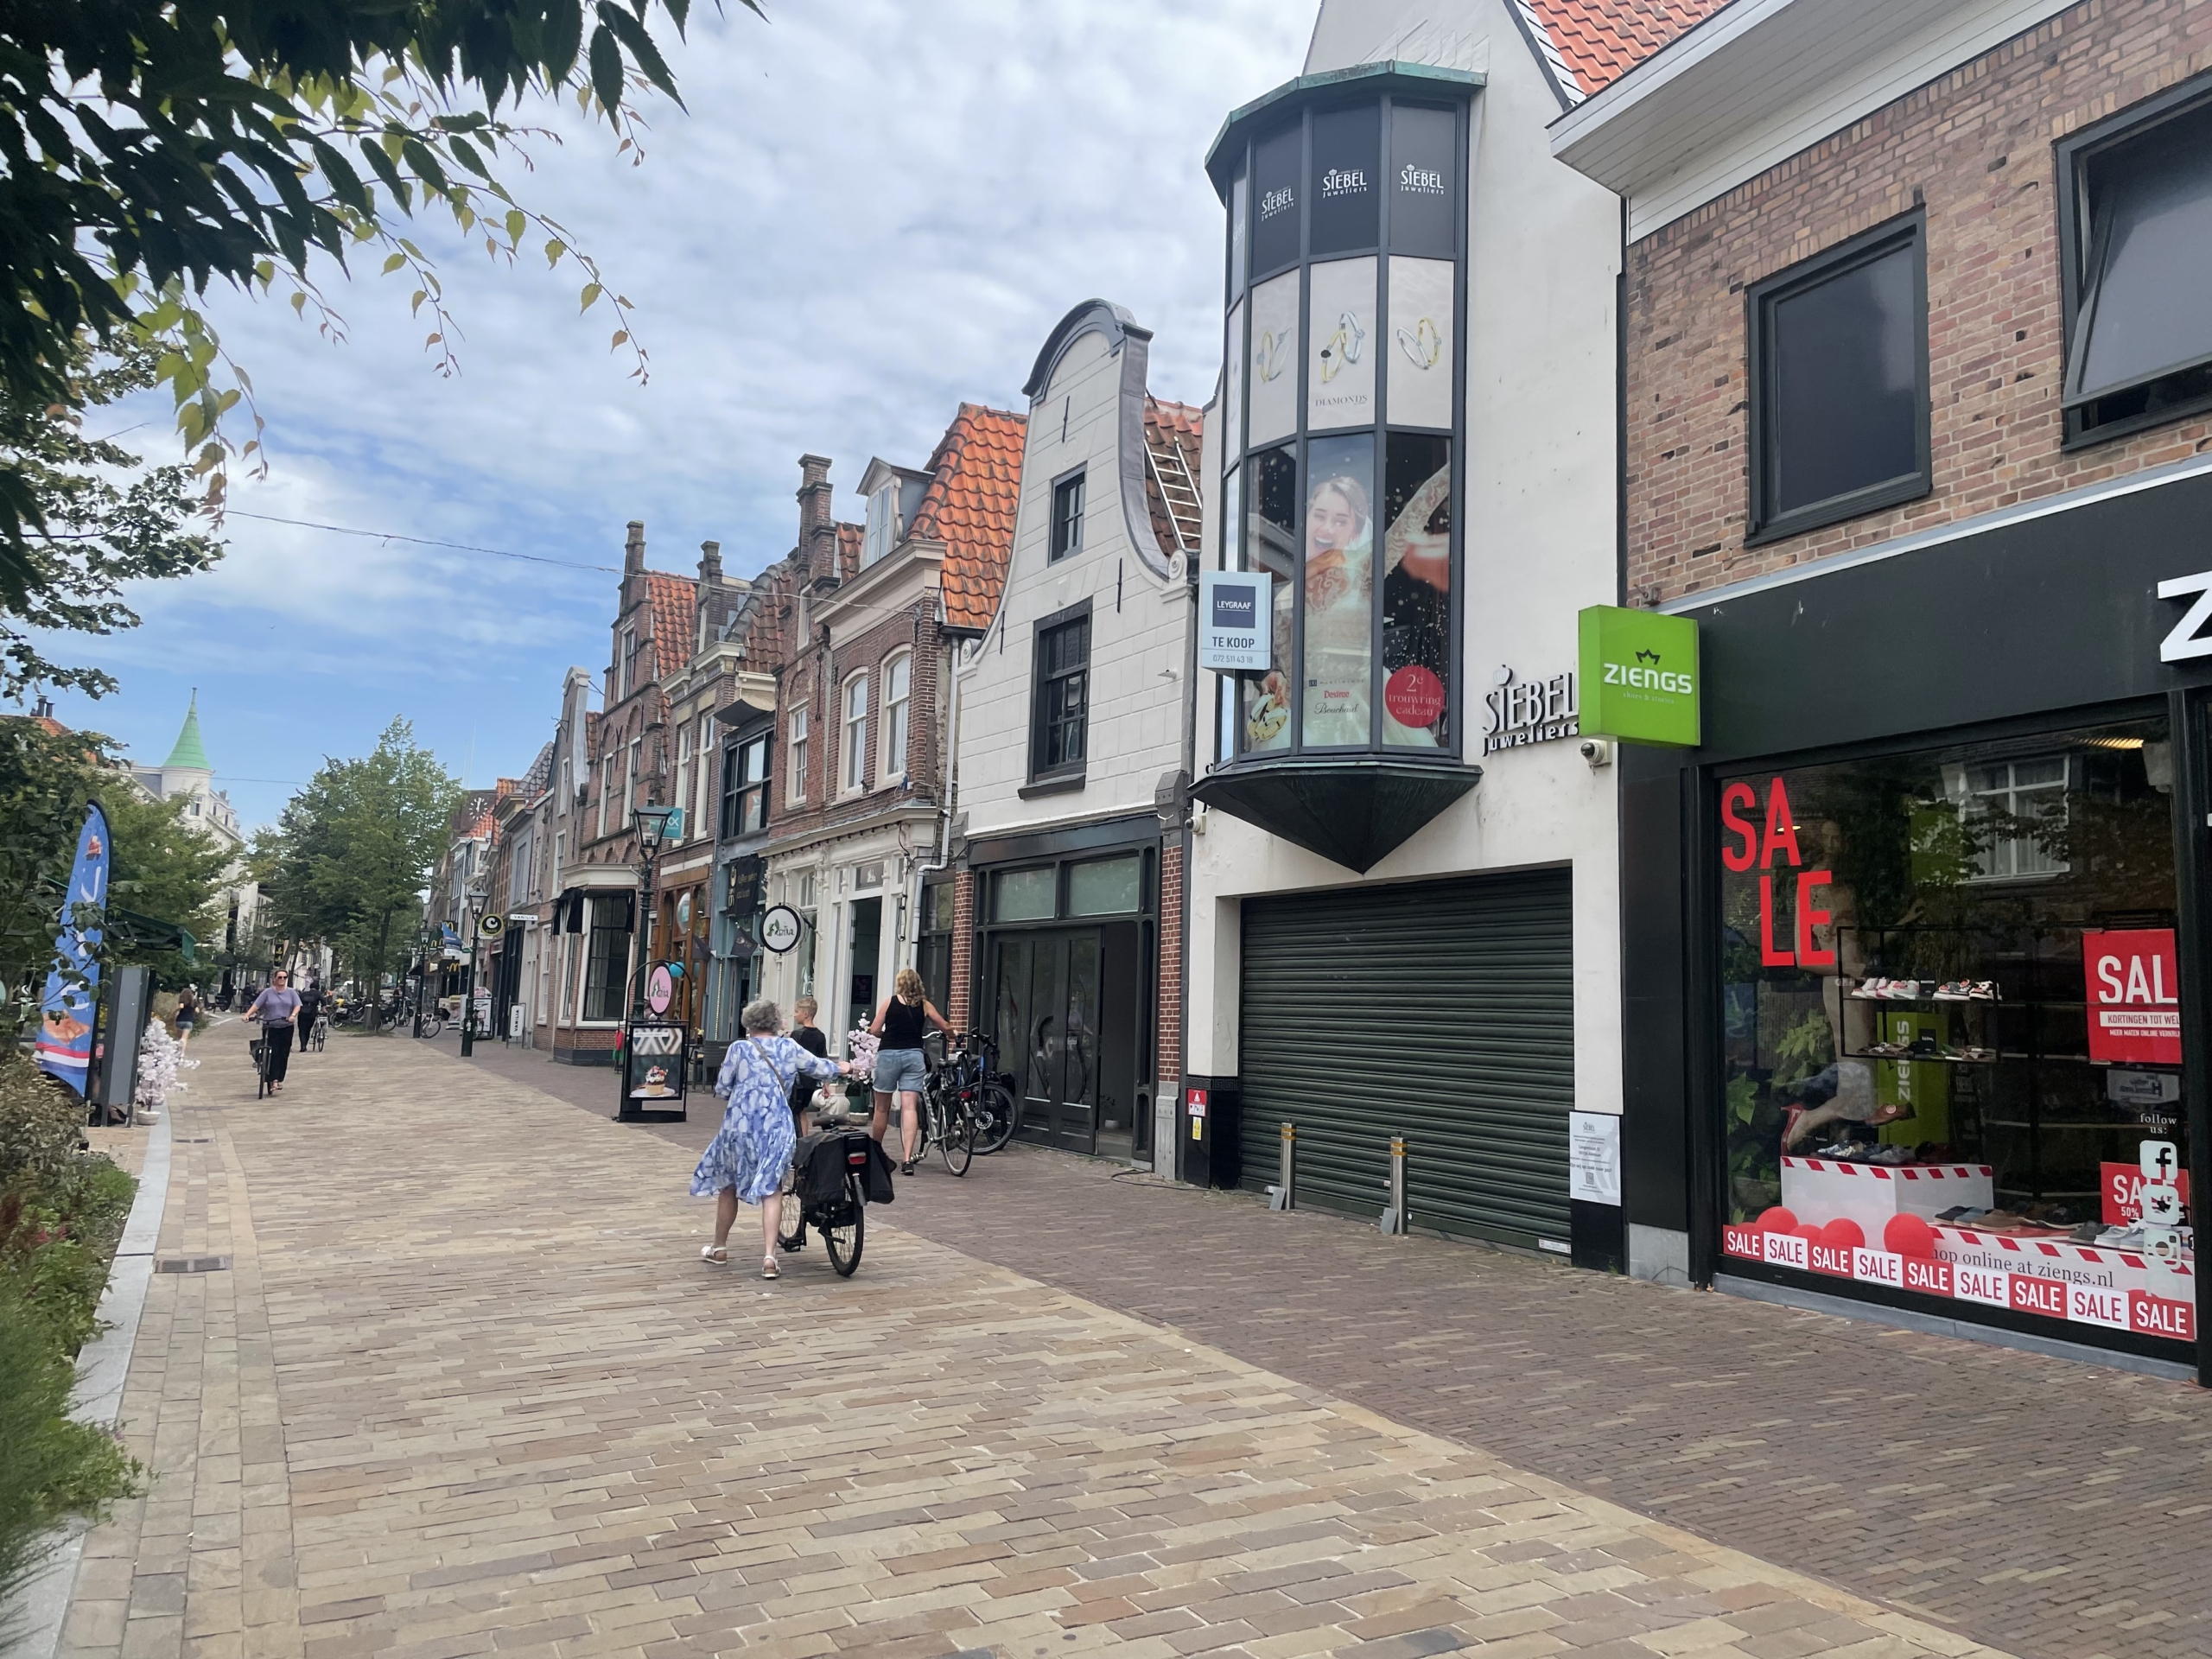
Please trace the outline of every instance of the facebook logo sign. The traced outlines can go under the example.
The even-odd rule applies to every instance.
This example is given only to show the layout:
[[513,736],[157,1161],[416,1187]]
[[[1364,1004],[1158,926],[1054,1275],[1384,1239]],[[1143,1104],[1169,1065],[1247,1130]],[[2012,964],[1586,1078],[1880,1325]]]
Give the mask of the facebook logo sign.
[[1199,667],[1220,673],[1263,672],[1271,667],[1271,576],[1267,573],[1209,570],[1201,573]]

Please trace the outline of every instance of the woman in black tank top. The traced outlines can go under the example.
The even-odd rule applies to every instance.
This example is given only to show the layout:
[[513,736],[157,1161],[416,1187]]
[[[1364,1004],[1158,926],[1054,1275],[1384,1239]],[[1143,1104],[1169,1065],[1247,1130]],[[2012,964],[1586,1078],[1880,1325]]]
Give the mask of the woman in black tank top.
[[886,1000],[869,1029],[881,1040],[873,1077],[874,1107],[870,1133],[880,1144],[887,1132],[892,1097],[896,1094],[900,1109],[903,1141],[902,1174],[912,1173],[918,1133],[918,1101],[927,1075],[921,1044],[932,1026],[951,1036],[952,1027],[926,999],[919,973],[909,966],[898,970],[894,995]]

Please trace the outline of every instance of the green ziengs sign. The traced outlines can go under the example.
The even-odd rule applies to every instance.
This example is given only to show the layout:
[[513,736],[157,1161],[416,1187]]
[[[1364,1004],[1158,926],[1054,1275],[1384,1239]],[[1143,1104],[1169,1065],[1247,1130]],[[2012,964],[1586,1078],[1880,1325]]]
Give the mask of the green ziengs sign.
[[1694,747],[1700,744],[1700,672],[1696,622],[1689,619],[1637,609],[1601,606],[1585,608],[1579,614],[1579,661],[1581,733],[1656,746]]

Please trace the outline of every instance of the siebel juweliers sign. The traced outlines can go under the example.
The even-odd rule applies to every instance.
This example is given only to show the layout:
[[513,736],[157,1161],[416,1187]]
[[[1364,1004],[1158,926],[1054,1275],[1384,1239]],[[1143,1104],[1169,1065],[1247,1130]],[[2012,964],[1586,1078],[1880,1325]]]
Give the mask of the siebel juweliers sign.
[[1581,733],[1656,746],[1696,747],[1701,738],[1697,625],[1690,619],[1618,607],[1591,607],[1579,613]]

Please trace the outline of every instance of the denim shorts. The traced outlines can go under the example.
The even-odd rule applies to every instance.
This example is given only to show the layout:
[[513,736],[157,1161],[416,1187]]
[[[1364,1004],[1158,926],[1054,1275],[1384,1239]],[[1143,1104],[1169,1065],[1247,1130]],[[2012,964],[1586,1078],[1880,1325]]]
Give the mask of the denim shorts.
[[878,1093],[912,1091],[918,1094],[925,1086],[927,1071],[922,1050],[885,1050],[879,1052],[875,1060],[871,1084],[872,1091]]

